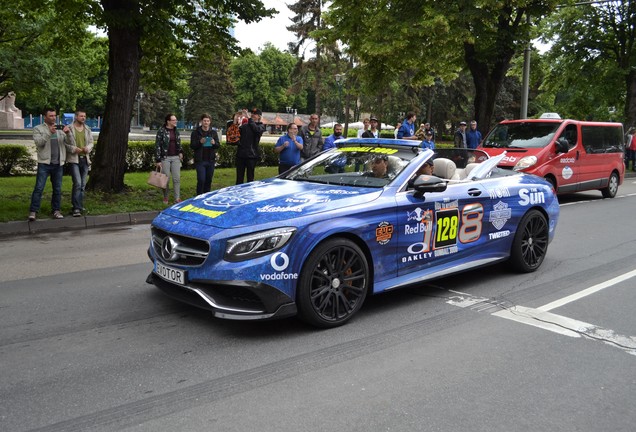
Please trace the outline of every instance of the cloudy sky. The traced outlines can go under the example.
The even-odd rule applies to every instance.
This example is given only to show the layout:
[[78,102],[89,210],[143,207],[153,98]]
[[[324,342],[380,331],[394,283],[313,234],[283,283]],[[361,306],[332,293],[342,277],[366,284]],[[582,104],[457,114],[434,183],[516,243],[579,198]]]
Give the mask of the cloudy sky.
[[280,50],[286,50],[288,42],[294,41],[294,35],[285,29],[291,23],[290,18],[292,14],[286,5],[287,2],[282,0],[263,0],[264,5],[268,8],[274,8],[280,12],[272,18],[263,19],[257,23],[246,24],[240,21],[235,28],[235,37],[239,40],[239,45],[243,48],[251,48],[254,52],[258,52],[266,42],[270,42]]

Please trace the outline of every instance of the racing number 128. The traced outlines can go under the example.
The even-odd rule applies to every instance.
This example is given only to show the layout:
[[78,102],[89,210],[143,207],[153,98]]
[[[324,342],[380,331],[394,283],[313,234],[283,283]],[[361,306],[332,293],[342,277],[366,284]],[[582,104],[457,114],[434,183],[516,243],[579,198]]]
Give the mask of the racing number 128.
[[[460,242],[464,244],[476,241],[480,237],[482,229],[483,207],[480,203],[473,203],[463,207],[461,213],[461,228],[459,228],[459,208],[449,209],[436,212],[436,225],[435,248],[440,248],[456,244],[458,237]],[[428,221],[424,236],[422,252],[430,251],[432,237],[432,223]]]

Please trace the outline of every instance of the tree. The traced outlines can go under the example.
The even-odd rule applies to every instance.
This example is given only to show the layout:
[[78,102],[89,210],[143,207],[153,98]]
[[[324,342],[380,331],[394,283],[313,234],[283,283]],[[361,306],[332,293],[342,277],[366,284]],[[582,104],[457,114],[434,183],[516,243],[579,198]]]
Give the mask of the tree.
[[546,37],[554,42],[548,54],[550,70],[546,85],[555,95],[555,103],[558,109],[575,118],[592,118],[600,120],[612,119],[612,112],[622,113],[619,118],[629,126],[636,125],[636,0],[604,2],[592,5],[586,4],[564,8],[547,22]]
[[226,120],[231,119],[235,109],[235,92],[231,76],[227,54],[219,54],[215,57],[212,53],[206,54],[201,53],[192,62],[193,71],[189,83],[190,92],[186,112],[186,118],[191,121],[198,121],[201,114],[206,113],[212,117],[212,124],[217,127],[225,128]]
[[79,104],[82,108],[89,98],[87,94],[94,90],[98,95],[103,88],[105,94],[105,83],[100,86],[100,79],[105,69],[104,43],[87,30],[81,9],[72,4],[63,8],[53,1],[16,0],[8,3],[0,9],[0,95],[4,95],[9,91],[15,91],[21,108],[31,112],[40,112],[44,106],[72,110]]
[[[292,24],[286,28],[297,36],[297,41],[289,44],[289,51],[299,59],[293,74],[297,77],[297,84],[301,83],[302,78],[307,76],[310,71],[313,76],[313,88],[315,96],[315,107],[313,111],[318,114],[322,114],[322,104],[321,100],[323,76],[322,69],[323,65],[322,60],[322,55],[323,49],[321,41],[311,34],[322,27],[321,17],[322,11],[322,0],[299,0],[294,3],[286,5],[295,15],[291,18]],[[304,51],[308,43],[314,41],[316,46],[311,50],[315,55],[312,61],[305,62],[305,56]],[[298,90],[299,86],[298,84],[295,89]]]
[[99,27],[106,28],[109,42],[109,55],[108,84],[103,127],[96,148],[96,154],[88,187],[93,189],[118,192],[124,190],[125,158],[129,128],[135,97],[140,83],[140,66],[143,58],[149,60],[164,79],[170,79],[171,75],[162,72],[171,70],[177,53],[190,51],[201,41],[235,48],[235,41],[228,32],[236,18],[247,22],[258,21],[263,17],[272,15],[274,10],[266,9],[260,0],[202,0],[190,3],[173,0],[164,0],[160,2],[150,2],[110,0],[91,1],[87,2],[75,0],[85,6],[87,12],[91,13]]

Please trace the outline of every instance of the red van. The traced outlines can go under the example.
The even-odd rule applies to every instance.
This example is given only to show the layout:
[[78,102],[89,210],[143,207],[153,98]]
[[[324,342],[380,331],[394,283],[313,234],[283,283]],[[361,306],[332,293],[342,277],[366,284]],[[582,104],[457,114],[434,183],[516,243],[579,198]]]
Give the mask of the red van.
[[509,120],[503,121],[490,131],[479,147],[493,157],[506,151],[506,155],[500,163],[500,167],[533,174],[544,178],[550,182],[559,194],[599,189],[605,198],[613,198],[623,181],[625,172],[623,146],[624,137],[622,123],[574,121],[562,119],[556,114],[544,114],[540,119]]

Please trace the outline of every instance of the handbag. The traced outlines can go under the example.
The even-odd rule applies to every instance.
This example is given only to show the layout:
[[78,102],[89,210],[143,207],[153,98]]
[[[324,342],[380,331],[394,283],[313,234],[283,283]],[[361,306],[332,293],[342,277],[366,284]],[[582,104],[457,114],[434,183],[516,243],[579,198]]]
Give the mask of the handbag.
[[151,185],[162,189],[166,189],[168,184],[169,178],[166,174],[162,173],[159,167],[155,171],[151,171],[148,179],[147,183]]

